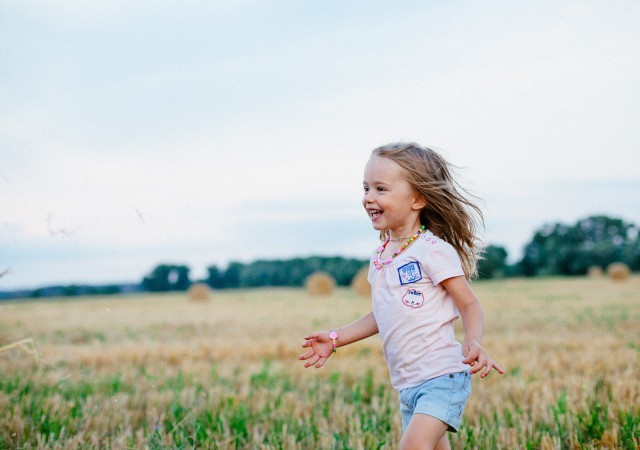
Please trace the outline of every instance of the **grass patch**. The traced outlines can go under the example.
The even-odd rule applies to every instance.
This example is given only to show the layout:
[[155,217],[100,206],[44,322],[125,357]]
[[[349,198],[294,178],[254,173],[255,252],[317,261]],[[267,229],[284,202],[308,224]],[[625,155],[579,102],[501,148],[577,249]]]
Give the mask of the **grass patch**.
[[[6,352],[0,355],[0,449],[32,448],[269,449],[396,449],[401,433],[397,394],[389,385],[388,373],[377,337],[340,349],[321,370],[303,369],[297,359],[304,334],[351,321],[370,310],[370,303],[341,288],[321,301],[307,296],[303,289],[220,292],[211,302],[189,302],[186,295],[145,296],[134,302],[122,297],[88,301],[14,303],[0,318],[4,341],[13,342],[32,335],[41,354],[40,366],[25,352]],[[452,449],[640,448],[640,368],[637,363],[640,346],[634,338],[640,336],[640,279],[612,284],[605,280],[582,279],[510,280],[474,283],[487,317],[485,345],[506,370],[506,375],[473,380],[473,389],[459,433],[450,435]],[[22,322],[20,331],[12,326]]]

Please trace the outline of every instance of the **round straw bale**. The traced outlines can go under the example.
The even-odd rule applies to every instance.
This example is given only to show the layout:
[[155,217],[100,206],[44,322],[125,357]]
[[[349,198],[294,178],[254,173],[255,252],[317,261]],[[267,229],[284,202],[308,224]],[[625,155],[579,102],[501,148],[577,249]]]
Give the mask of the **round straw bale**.
[[587,271],[587,276],[590,278],[599,278],[603,276],[603,271],[601,267],[596,265],[592,266],[590,266]]
[[335,279],[329,274],[325,272],[315,272],[305,279],[305,285],[307,293],[312,296],[327,296],[332,294],[335,288],[336,284]]
[[203,283],[193,283],[189,288],[187,293],[190,301],[206,301],[210,299],[212,292],[210,288],[207,284]]
[[607,272],[609,279],[618,281],[619,280],[625,280],[629,278],[631,273],[630,269],[626,264],[619,262],[615,262],[610,264],[607,268]]
[[351,284],[351,288],[355,291],[358,296],[370,298],[371,294],[371,288],[370,284],[367,279],[369,267],[365,266],[357,272],[352,280]]

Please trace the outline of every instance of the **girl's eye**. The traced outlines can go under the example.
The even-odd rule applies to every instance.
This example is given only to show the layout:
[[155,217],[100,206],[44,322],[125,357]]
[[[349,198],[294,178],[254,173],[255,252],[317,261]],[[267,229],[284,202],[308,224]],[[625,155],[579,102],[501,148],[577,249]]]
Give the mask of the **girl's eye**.
[[377,188],[378,192],[386,191],[385,190],[385,188],[383,187],[379,187]]
[[365,193],[369,192],[369,188],[368,187],[364,187],[364,191]]

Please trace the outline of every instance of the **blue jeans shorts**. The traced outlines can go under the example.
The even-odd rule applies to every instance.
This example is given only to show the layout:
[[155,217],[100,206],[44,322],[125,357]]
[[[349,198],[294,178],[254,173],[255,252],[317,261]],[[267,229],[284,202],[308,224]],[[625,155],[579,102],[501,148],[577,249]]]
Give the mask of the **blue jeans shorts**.
[[448,430],[456,433],[460,425],[463,411],[471,391],[471,375],[466,371],[456,373],[446,374],[429,380],[420,385],[404,389],[399,392],[403,431],[405,430],[414,414],[426,414],[436,418],[448,425]]

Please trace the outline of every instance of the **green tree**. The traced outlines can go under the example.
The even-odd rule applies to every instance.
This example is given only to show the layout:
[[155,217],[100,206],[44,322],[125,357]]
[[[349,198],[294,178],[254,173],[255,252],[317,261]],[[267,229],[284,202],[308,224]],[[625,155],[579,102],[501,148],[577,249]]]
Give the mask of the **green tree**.
[[237,262],[231,262],[224,273],[223,280],[223,288],[236,288],[241,287],[241,274],[243,270],[244,264]]
[[182,265],[178,265],[160,264],[154,268],[150,274],[143,279],[142,285],[145,290],[155,292],[180,291],[186,290],[190,285],[189,273],[190,269],[186,266]]
[[223,272],[215,265],[207,267],[207,277],[205,281],[211,288],[218,289],[223,288],[224,286]]
[[590,266],[599,266],[604,268],[613,262],[624,262],[634,270],[640,269],[640,240],[638,236],[638,227],[621,219],[612,218],[605,216],[592,216],[577,222],[572,226],[559,223],[544,225],[541,229],[536,231],[531,241],[525,248],[523,258],[520,262],[520,268],[523,274],[528,276],[543,275],[580,275],[585,274]]
[[208,271],[207,283],[214,288],[235,288],[273,286],[302,286],[308,276],[317,271],[324,271],[329,273],[335,278],[338,285],[347,286],[357,272],[368,261],[338,257],[310,257],[308,258],[295,258],[287,260],[259,260],[246,264],[238,262],[231,262],[224,272],[214,266],[209,266]]
[[481,279],[486,279],[504,276],[507,266],[506,262],[508,254],[504,247],[493,245],[488,245],[485,249],[482,259],[479,260],[478,265],[478,277]]

